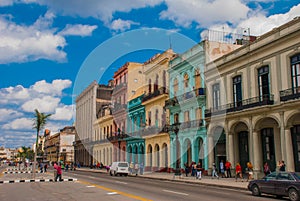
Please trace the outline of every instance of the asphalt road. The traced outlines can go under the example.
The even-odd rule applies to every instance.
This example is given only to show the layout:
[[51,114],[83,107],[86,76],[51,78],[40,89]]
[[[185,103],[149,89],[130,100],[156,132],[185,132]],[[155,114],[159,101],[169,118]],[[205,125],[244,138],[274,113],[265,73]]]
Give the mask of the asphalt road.
[[80,201],[91,200],[91,201],[100,200],[156,200],[160,201],[183,200],[220,201],[240,201],[238,200],[248,201],[279,200],[271,196],[253,197],[250,192],[241,190],[236,190],[216,187],[178,182],[148,179],[139,177],[131,177],[109,176],[108,174],[88,172],[77,172],[64,173],[65,175],[72,176],[78,179],[78,182],[44,183],[22,183],[4,184],[0,185],[0,201],[9,201],[20,200],[24,201],[31,200],[76,200]]

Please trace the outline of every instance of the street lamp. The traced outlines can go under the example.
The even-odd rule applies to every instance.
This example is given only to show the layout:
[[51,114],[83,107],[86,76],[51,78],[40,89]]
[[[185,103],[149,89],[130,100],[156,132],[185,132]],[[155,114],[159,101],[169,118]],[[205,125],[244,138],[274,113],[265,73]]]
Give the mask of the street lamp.
[[172,125],[174,133],[175,133],[176,137],[175,142],[176,140],[176,163],[175,176],[181,176],[180,164],[179,153],[179,144],[178,135],[180,124],[181,123],[177,122]]

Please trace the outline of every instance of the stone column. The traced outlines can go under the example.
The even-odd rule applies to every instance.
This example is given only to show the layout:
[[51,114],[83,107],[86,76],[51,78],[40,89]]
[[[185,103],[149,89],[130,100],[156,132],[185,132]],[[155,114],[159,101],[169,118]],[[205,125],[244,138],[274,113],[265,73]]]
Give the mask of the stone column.
[[250,123],[248,136],[249,140],[248,144],[249,152],[249,160],[252,162],[254,162],[254,150],[255,150],[253,146],[254,142],[253,139],[254,141],[253,136],[253,128],[252,121],[252,117],[249,118],[249,123]]
[[214,140],[212,135],[211,133],[208,137],[208,174],[211,174],[212,170],[212,164],[214,161]]
[[291,135],[290,128],[286,128],[285,131],[285,139],[286,147],[285,145],[286,149],[286,158],[285,162],[286,166],[286,171],[295,171],[294,160],[294,156],[292,142],[292,137]]
[[258,178],[258,175],[261,171],[261,165],[262,167],[261,160],[261,151],[259,139],[259,135],[258,131],[254,130],[256,131],[253,131],[253,151],[254,149],[253,156],[254,173],[254,178]]
[[282,160],[286,161],[287,159],[286,146],[285,137],[286,139],[285,133],[284,118],[284,112],[280,112],[280,138],[281,150]]
[[234,164],[235,160],[234,159],[234,147],[235,149],[234,144],[233,133],[228,133],[228,155],[227,159],[230,163]]

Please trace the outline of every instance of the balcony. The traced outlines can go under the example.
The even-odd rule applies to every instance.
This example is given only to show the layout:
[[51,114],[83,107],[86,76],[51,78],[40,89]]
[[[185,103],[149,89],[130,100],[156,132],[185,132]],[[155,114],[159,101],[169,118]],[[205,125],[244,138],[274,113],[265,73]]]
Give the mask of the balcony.
[[121,83],[117,85],[116,85],[114,89],[114,93],[122,89],[127,87],[127,83]]
[[274,103],[274,95],[272,94],[268,94],[266,95],[260,96],[248,99],[243,100],[238,102],[220,106],[216,108],[212,108],[205,110],[205,117],[211,117],[211,115],[217,115],[234,112],[239,111],[246,109],[252,108],[260,106],[269,105],[273,105]]
[[198,128],[203,126],[203,120],[201,119],[196,120],[188,121],[181,123],[181,128],[183,129],[194,128]]
[[144,95],[142,102],[144,102],[156,97],[160,95],[167,94],[168,94],[168,92],[166,88],[164,87],[163,87],[159,88],[160,89],[153,91],[155,92],[149,93]]
[[125,104],[115,103],[114,106],[113,111],[112,109],[113,113],[114,113],[118,112],[122,110],[126,110],[127,108],[127,104]]
[[113,136],[108,137],[107,140],[111,142],[114,141],[120,141],[118,140],[122,141],[124,138],[128,138],[129,136],[127,134],[123,133],[122,134],[118,134]]
[[280,91],[280,101],[286,101],[295,99],[299,99],[300,97],[300,87],[296,87],[298,88],[293,88]]
[[181,102],[186,101],[190,99],[202,96],[206,95],[205,94],[205,88],[198,88],[196,89],[195,89],[191,91],[187,92],[183,94],[170,99],[165,102],[165,106],[167,107],[170,106],[174,106],[180,103]]

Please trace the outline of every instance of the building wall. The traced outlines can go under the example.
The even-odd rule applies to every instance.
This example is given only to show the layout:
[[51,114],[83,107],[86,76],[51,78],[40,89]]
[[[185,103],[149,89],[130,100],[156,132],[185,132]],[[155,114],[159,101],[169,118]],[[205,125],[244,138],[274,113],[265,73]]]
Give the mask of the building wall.
[[[253,163],[256,178],[262,174],[264,162],[270,163],[274,172],[279,160],[285,160],[288,172],[296,170],[298,164],[295,160],[295,151],[292,150],[300,148],[292,142],[297,133],[293,134],[290,132],[299,125],[300,112],[296,109],[300,103],[297,97],[297,89],[287,90],[292,88],[292,84],[291,57],[300,54],[300,44],[299,40],[300,32],[300,19],[298,18],[267,33],[261,36],[258,40],[208,64],[206,74],[208,97],[207,105],[210,109],[206,114],[209,125],[209,132],[208,130],[209,141],[213,141],[216,133],[216,128],[222,128],[226,136],[226,158],[234,164],[243,161],[245,164],[245,158]],[[242,101],[238,102],[234,100],[233,83],[235,76],[241,76],[241,93]],[[212,88],[215,83],[220,83],[220,108],[215,107]],[[266,80],[265,88],[267,92],[263,97],[260,88],[263,79]],[[264,76],[259,74],[260,68],[267,66],[268,72]],[[212,152],[209,157],[210,164],[216,159]],[[241,139],[248,142],[241,146]],[[227,113],[220,114],[226,109]],[[293,97],[288,96],[289,92]],[[280,100],[285,97],[287,100]],[[213,146],[212,142],[209,147]],[[247,147],[246,151],[243,150]]]

